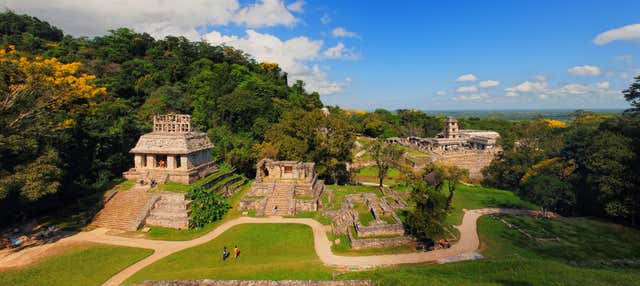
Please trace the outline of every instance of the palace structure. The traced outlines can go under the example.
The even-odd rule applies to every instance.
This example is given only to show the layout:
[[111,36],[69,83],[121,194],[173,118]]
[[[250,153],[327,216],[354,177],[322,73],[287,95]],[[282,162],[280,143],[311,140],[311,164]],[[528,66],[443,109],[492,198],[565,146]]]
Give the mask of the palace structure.
[[459,129],[458,120],[453,117],[446,117],[444,130],[435,137],[431,138],[410,137],[406,138],[398,138],[396,137],[387,139],[388,142],[395,143],[415,148],[425,152],[443,153],[444,152],[454,152],[468,150],[487,150],[496,147],[496,141],[500,136],[497,132],[488,130],[473,130]]
[[204,132],[194,131],[191,124],[191,116],[182,114],[154,115],[153,132],[142,135],[134,148],[129,151],[134,155],[134,167],[123,174],[126,179],[143,180],[155,180],[158,184],[170,181],[187,184],[191,183],[214,172],[215,168],[211,153],[213,145]]
[[[482,178],[481,169],[488,165],[500,149],[496,144],[497,140],[500,136],[497,132],[489,130],[477,130],[459,129],[458,120],[453,117],[447,117],[443,131],[433,138],[425,138],[415,137],[401,138],[393,137],[386,140],[389,143],[393,143],[403,145],[421,151],[430,155],[430,161],[438,161],[468,169],[473,180]],[[419,168],[423,167],[423,164],[414,167]]]

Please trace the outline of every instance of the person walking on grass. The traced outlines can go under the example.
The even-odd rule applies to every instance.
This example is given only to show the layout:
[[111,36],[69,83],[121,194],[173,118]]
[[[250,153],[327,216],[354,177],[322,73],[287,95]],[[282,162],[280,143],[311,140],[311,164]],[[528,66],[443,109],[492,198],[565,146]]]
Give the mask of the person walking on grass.
[[234,259],[238,257],[239,253],[239,249],[237,245],[236,244],[233,250],[234,258]]
[[226,246],[224,246],[223,249],[222,256],[222,260],[225,261],[229,254],[228,253]]

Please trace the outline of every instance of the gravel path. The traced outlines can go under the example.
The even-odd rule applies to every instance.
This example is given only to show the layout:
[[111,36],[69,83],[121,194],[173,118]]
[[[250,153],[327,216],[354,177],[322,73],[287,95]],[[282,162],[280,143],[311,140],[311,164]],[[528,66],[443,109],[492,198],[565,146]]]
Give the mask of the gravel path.
[[[460,232],[460,240],[450,248],[432,251],[401,254],[365,256],[342,256],[334,255],[331,250],[331,244],[326,235],[327,228],[317,221],[309,218],[288,218],[276,217],[260,218],[242,217],[225,222],[210,232],[198,238],[188,241],[163,241],[138,238],[131,238],[107,235],[107,229],[98,229],[88,232],[82,232],[44,247],[50,248],[56,245],[77,242],[90,242],[142,248],[153,249],[154,253],[150,256],[128,267],[109,279],[103,286],[119,285],[132,275],[147,266],[173,253],[205,243],[217,237],[228,229],[237,225],[250,223],[293,223],[309,225],[313,231],[315,251],[322,262],[328,266],[362,268],[414,263],[428,262],[476,251],[479,247],[479,241],[477,231],[477,220],[480,216],[488,214],[503,213],[518,215],[527,215],[536,213],[536,211],[515,209],[486,208],[466,211],[461,225],[456,226]],[[23,260],[28,256],[42,253],[41,249],[36,247],[0,258],[0,266],[13,267],[12,262]]]

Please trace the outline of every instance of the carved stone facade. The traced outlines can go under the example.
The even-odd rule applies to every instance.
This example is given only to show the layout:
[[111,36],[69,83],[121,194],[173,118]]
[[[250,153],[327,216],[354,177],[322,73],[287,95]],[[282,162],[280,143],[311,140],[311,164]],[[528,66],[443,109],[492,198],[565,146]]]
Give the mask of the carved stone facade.
[[319,199],[325,188],[323,180],[318,180],[315,171],[315,164],[293,161],[276,161],[269,159],[264,159],[257,163],[256,177],[249,192],[241,199],[239,207],[242,209],[255,210],[257,215],[293,215],[298,212],[315,211],[318,209]]
[[257,163],[256,177],[255,181],[260,183],[265,182],[271,182],[283,180],[291,180],[307,182],[311,181],[315,175],[315,163],[308,163],[293,161],[276,161],[268,159],[264,159]]
[[182,114],[154,115],[154,128],[153,132],[142,135],[134,148],[129,151],[134,155],[134,167],[123,174],[125,178],[137,180],[154,180],[158,183],[164,183],[168,181],[189,184],[216,171],[212,159],[211,152],[213,145],[208,138],[205,133],[194,131],[191,125],[191,116]]

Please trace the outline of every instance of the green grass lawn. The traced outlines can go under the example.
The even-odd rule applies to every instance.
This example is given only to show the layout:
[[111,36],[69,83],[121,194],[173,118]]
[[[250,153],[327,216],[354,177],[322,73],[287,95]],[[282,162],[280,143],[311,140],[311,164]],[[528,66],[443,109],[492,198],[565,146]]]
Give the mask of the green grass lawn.
[[[630,228],[586,218],[535,219],[525,216],[496,215],[489,217],[485,216],[480,219],[479,228],[483,243],[482,248],[483,254],[490,257],[505,257],[516,256],[520,257],[550,259],[576,264],[582,264],[589,263],[589,261],[640,257],[640,231]],[[501,218],[513,225],[524,230],[536,238],[559,238],[559,241],[533,241],[521,233],[507,227],[504,223],[500,222],[497,218]]]
[[391,267],[372,271],[349,273],[339,276],[339,279],[371,279],[378,285],[384,286],[407,285],[427,285],[440,286],[463,285],[521,285],[525,286],[532,285],[574,285],[578,286],[607,285],[637,285],[640,278],[640,271],[636,269],[600,269],[576,267],[557,262],[545,260],[531,260],[512,258],[496,260],[491,259],[440,265],[429,264]]
[[[459,225],[461,223],[463,214],[462,210],[466,209],[470,210],[475,209],[495,207],[522,208],[529,209],[534,209],[538,207],[533,204],[522,200],[514,193],[510,191],[501,190],[474,185],[468,185],[458,184],[452,204],[453,208],[447,219],[447,224]],[[443,189],[446,193],[446,185]]]
[[190,191],[193,187],[192,185],[185,184],[174,182],[166,182],[165,184],[161,184],[158,186],[158,190],[162,191],[173,192],[182,193],[186,193]]
[[316,220],[324,225],[330,225],[331,223],[331,218],[322,216],[322,213],[319,211],[308,211],[306,212],[300,212],[295,214],[297,215],[293,216],[286,216],[284,217],[291,218],[311,218]]
[[[361,182],[378,183],[378,169],[375,165],[370,167],[365,167],[360,169],[356,175],[356,179]],[[391,185],[396,184],[401,182],[401,175],[402,175],[400,170],[396,168],[390,168],[385,177],[383,183],[387,185]]]
[[354,210],[358,212],[358,219],[361,225],[366,226],[368,226],[371,222],[375,220],[375,219],[372,213],[369,208],[368,209],[364,203],[354,203]]
[[397,144],[396,145],[397,147],[406,153],[410,156],[416,158],[420,158],[425,159],[431,157],[429,154],[422,152],[413,148]]
[[486,258],[482,260],[439,265],[430,264],[401,266],[341,275],[339,279],[371,279],[379,285],[580,285],[637,285],[640,278],[640,267],[576,266],[589,261],[599,259],[606,260],[622,258],[637,258],[640,254],[640,231],[616,225],[585,218],[564,218],[556,220],[534,219],[522,216],[501,215],[505,220],[541,237],[556,236],[560,238],[560,242],[538,242],[530,240],[515,229],[510,229],[495,218],[485,216],[479,219],[478,228],[481,241],[481,252]]
[[0,272],[0,285],[29,285],[33,286],[40,285],[62,285],[66,286],[71,285],[100,285],[121,270],[150,255],[154,251],[146,249],[115,246],[96,244],[86,244],[88,245],[76,246],[62,254],[48,258],[30,267],[13,270],[9,270]]
[[[171,255],[145,268],[130,278],[127,283],[141,282],[145,280],[190,279],[241,279],[245,280],[264,279],[272,280],[295,279],[301,279],[322,280],[331,279],[331,269],[325,268],[315,253],[311,228],[305,225],[295,224],[244,224],[232,228],[210,242]],[[234,244],[238,245],[242,255],[237,259],[231,257],[224,262],[221,258],[223,245],[232,250]]]
[[136,183],[136,181],[134,180],[124,180],[124,181],[116,186],[117,189],[120,190],[128,190],[132,188]]

